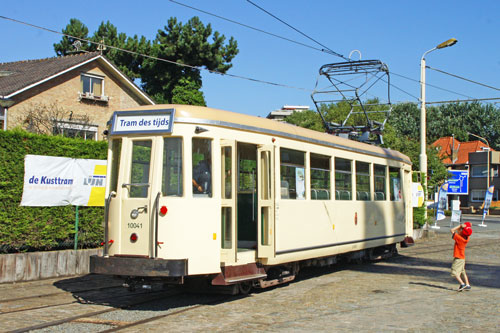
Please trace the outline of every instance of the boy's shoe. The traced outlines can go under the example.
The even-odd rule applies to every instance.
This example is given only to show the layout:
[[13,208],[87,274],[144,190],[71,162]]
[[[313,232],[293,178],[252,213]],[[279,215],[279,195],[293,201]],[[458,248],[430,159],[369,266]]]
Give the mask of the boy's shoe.
[[459,292],[465,289],[466,289],[466,285],[464,284],[463,284],[459,286],[458,290]]
[[467,290],[471,290],[471,286],[470,285],[466,285],[464,289],[464,290],[469,291]]

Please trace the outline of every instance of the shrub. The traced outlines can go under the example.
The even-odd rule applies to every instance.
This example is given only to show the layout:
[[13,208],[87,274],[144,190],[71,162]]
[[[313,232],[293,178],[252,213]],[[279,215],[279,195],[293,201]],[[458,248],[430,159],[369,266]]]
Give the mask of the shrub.
[[[24,157],[28,154],[90,159],[106,159],[107,141],[89,141],[53,136],[32,134],[19,129],[8,131],[0,131],[0,253],[27,251],[52,250],[73,247],[74,239],[75,206],[48,207],[21,207],[20,202],[22,197],[24,176]],[[79,207],[79,247],[95,247],[99,245],[103,237],[102,223],[104,211],[104,207]]]

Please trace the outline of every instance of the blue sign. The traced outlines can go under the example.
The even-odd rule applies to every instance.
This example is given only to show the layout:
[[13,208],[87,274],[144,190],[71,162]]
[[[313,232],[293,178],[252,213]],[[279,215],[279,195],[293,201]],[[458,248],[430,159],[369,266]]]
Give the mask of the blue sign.
[[447,170],[451,174],[449,179],[447,181],[449,185],[448,190],[448,194],[457,195],[464,195],[468,194],[468,186],[469,170]]

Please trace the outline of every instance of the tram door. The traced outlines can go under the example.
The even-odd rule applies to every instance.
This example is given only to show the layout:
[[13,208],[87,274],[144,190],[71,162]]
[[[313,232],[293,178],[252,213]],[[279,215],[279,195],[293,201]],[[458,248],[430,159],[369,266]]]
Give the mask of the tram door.
[[274,146],[270,145],[263,145],[258,147],[257,152],[258,187],[257,194],[258,192],[257,237],[257,257],[262,258],[275,257],[274,244],[275,237],[274,226],[274,152]]
[[122,148],[127,150],[121,156],[130,156],[131,160],[124,160],[124,174],[120,177],[121,181],[118,184],[118,192],[116,200],[121,200],[120,229],[120,246],[120,253],[126,255],[149,256],[153,256],[151,247],[152,241],[151,215],[152,211],[151,191],[152,165],[154,142],[151,138],[141,138],[128,141],[126,146]]
[[229,140],[221,140],[221,197],[221,261],[227,263],[235,263],[236,261],[237,250],[236,229],[236,146],[235,141]]

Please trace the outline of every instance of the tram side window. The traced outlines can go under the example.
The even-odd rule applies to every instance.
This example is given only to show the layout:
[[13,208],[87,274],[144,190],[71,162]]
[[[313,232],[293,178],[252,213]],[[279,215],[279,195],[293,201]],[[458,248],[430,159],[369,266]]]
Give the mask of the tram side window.
[[305,163],[304,152],[283,148],[281,148],[280,152],[281,196],[282,199],[292,199],[305,200]]
[[120,163],[120,159],[122,143],[122,139],[120,138],[118,139],[113,139],[112,142],[111,146],[112,156],[111,164],[110,185],[110,191],[111,191],[117,192],[118,176]]
[[310,153],[310,166],[311,170],[310,174],[311,180],[311,200],[328,200],[331,198],[330,193],[330,157],[322,155]]
[[389,167],[390,187],[390,200],[393,201],[400,201],[402,200],[401,187],[400,168]]
[[162,196],[183,196],[183,171],[182,148],[182,138],[169,137],[164,139],[163,157],[162,176]]
[[361,201],[371,201],[370,180],[370,164],[365,162],[356,161],[356,200]]
[[130,183],[135,185],[130,187],[130,198],[146,198],[148,193],[151,156],[152,144],[151,140],[142,140],[140,141],[133,141],[132,154],[132,163],[131,168]]
[[340,158],[335,158],[335,195],[337,200],[352,200],[352,165],[351,160]]
[[212,179],[211,172],[212,168],[211,149],[211,140],[207,139],[193,138],[192,143],[192,161],[193,165],[192,172],[193,193],[195,197],[212,197]]
[[386,199],[386,166],[380,165],[374,165],[374,182],[375,200],[378,201],[385,201]]

